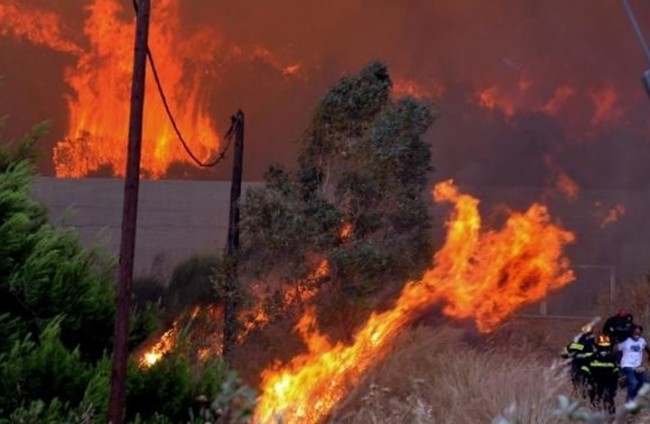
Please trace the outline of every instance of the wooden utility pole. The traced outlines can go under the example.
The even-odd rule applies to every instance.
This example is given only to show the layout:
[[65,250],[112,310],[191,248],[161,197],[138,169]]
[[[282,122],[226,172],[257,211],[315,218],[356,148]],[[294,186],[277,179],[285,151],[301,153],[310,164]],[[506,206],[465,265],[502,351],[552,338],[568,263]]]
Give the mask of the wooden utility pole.
[[227,363],[232,365],[232,354],[236,339],[237,326],[236,317],[236,311],[238,303],[237,288],[237,255],[239,247],[239,232],[240,204],[243,163],[244,135],[244,113],[239,109],[234,118],[235,144],[231,185],[229,219],[228,234],[225,259],[228,265],[228,273],[226,277],[223,338],[223,356]]
[[146,67],[150,6],[150,0],[138,0],[137,5],[137,12],[134,56],[128,141],[128,151],[124,189],[123,209],[119,266],[119,274],[117,304],[115,319],[114,334],[113,361],[108,416],[109,424],[122,424],[124,420],[125,400],[125,386],[127,365],[130,304],[132,285],[137,218],[142,130],[144,104]]

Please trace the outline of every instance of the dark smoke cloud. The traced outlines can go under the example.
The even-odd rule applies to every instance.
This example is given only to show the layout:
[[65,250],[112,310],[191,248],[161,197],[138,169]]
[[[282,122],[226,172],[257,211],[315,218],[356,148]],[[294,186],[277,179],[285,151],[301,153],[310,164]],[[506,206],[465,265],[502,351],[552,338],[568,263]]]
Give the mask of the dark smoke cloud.
[[[248,52],[259,46],[272,52],[277,65],[301,64],[297,75],[287,76],[262,56],[220,56],[211,69],[206,69],[206,84],[214,85],[210,99],[211,111],[221,130],[226,128],[230,115],[241,106],[247,115],[245,166],[245,179],[259,180],[269,164],[278,162],[293,166],[299,139],[320,96],[342,74],[354,72],[373,59],[385,60],[395,80],[410,80],[433,93],[442,86],[443,92],[432,99],[439,116],[428,136],[433,148],[434,180],[453,178],[462,186],[474,188],[485,206],[501,202],[519,208],[547,194],[558,169],[564,172],[581,186],[580,200],[572,204],[559,195],[550,199],[554,215],[562,218],[567,227],[578,232],[579,243],[571,255],[576,262],[615,264],[621,273],[641,273],[648,264],[647,240],[650,236],[647,202],[650,177],[650,103],[640,83],[640,76],[648,67],[619,0],[434,0],[338,0],[303,2],[291,0],[180,1],[183,30],[190,34],[203,27],[210,27],[230,46],[243,46]],[[3,134],[14,139],[35,122],[52,118],[52,129],[42,145],[48,151],[65,133],[67,114],[64,96],[73,94],[63,81],[64,68],[75,64],[73,56],[0,36],[0,115],[10,114]],[[32,7],[59,12],[74,43],[84,46],[82,1],[33,0]],[[477,92],[494,86],[515,100],[511,115],[478,105]],[[593,205],[606,209],[620,202],[628,209],[621,221],[601,230]],[[592,96],[614,90],[617,99],[602,123],[593,121],[597,112]],[[170,176],[229,179],[228,166],[206,173],[176,165]],[[554,115],[543,111],[543,107],[561,86],[574,90]],[[650,35],[650,3],[632,1],[642,26]],[[523,98],[516,89],[522,80],[530,85]],[[46,157],[42,169],[45,174],[52,174],[51,158]],[[126,15],[131,12],[130,0],[123,0]]]
[[[505,0],[486,2],[478,0],[406,1],[359,1],[337,0],[307,4],[291,0],[247,0],[226,2],[198,1],[181,3],[181,19],[188,33],[200,27],[211,27],[232,45],[268,48],[281,64],[300,63],[299,75],[287,78],[262,59],[230,59],[219,61],[207,83],[216,85],[211,101],[214,115],[223,128],[230,114],[238,107],[244,108],[248,115],[247,179],[259,179],[269,162],[293,163],[297,142],[319,97],[335,79],[377,57],[387,62],[394,77],[411,79],[423,87],[444,86],[443,96],[435,99],[441,118],[430,134],[439,178],[451,176],[470,184],[543,185],[548,178],[544,155],[554,156],[580,184],[610,184],[590,175],[589,170],[595,164],[609,174],[631,170],[634,175],[615,177],[617,184],[640,184],[639,159],[647,157],[646,146],[648,102],[638,80],[646,64],[619,1],[594,2],[590,0],[561,1]],[[1,38],[0,74],[5,75],[0,91],[0,111],[12,114],[5,132],[14,137],[31,123],[50,117],[54,121],[48,147],[63,134],[66,118],[63,96],[70,93],[62,80],[63,68],[75,62],[68,55],[7,38]],[[528,104],[518,104],[514,116],[505,117],[475,105],[477,91],[494,85],[512,89],[523,76],[531,82]],[[624,114],[612,128],[589,128],[594,106],[587,96],[587,90],[613,86]],[[61,13],[67,34],[83,45],[83,7],[76,1],[51,2],[38,0],[32,6]],[[566,84],[578,93],[568,101],[555,118],[531,109],[532,101],[540,104],[552,97],[555,89]],[[620,150],[622,137],[626,147],[633,146],[610,164],[600,164],[597,150],[607,157]],[[634,4],[641,22],[650,25],[650,5]],[[228,178],[227,171],[218,171],[218,178]],[[130,11],[130,1],[124,1],[125,13]]]

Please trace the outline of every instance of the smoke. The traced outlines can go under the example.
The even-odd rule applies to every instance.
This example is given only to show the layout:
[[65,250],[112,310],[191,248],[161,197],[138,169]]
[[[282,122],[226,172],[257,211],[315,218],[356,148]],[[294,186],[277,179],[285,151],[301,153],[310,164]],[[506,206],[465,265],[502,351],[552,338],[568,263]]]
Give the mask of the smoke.
[[[293,164],[300,136],[319,97],[338,76],[354,71],[375,57],[386,61],[396,82],[409,81],[430,96],[441,116],[430,135],[438,178],[453,177],[464,184],[547,186],[555,171],[566,172],[580,187],[643,186],[649,179],[642,162],[650,155],[647,118],[650,108],[638,78],[647,66],[619,2],[504,0],[494,2],[445,0],[434,2],[385,2],[336,0],[306,5],[295,1],[248,0],[235,2],[180,2],[180,39],[207,29],[218,36],[223,47],[212,62],[200,61],[205,70],[201,84],[210,87],[209,111],[217,128],[226,129],[230,114],[240,107],[247,113],[246,179],[259,179],[270,162]],[[39,0],[22,11],[43,13],[60,20],[56,44],[67,48],[54,49],[12,30],[0,12],[0,46],[5,53],[0,58],[0,74],[5,75],[0,90],[0,111],[11,114],[5,132],[14,137],[31,122],[52,118],[54,123],[46,151],[64,136],[67,114],[63,98],[74,93],[61,80],[67,66],[74,66],[73,46],[85,46],[89,40],[83,34],[84,7],[77,2],[67,1],[56,4]],[[650,23],[650,8],[639,2],[635,7],[641,23]],[[207,174],[196,172],[197,177],[228,178],[227,169]],[[131,14],[130,1],[122,1],[124,18]],[[549,157],[556,166],[548,167]],[[43,170],[51,174],[51,165]]]

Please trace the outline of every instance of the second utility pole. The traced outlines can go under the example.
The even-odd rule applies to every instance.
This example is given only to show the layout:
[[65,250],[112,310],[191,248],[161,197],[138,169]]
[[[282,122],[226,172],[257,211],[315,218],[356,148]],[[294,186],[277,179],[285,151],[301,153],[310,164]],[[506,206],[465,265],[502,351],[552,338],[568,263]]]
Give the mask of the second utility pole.
[[223,335],[223,356],[228,364],[232,365],[232,353],[236,340],[237,327],[236,314],[238,296],[237,277],[237,258],[239,246],[239,226],[241,189],[243,166],[244,132],[244,113],[239,109],[234,117],[235,145],[231,186],[229,221],[226,251],[224,260],[227,261],[227,272],[225,284],[224,328]]
[[146,64],[150,8],[150,0],[139,0],[137,8],[135,50],[134,55],[128,140],[128,151],[124,189],[121,241],[120,250],[118,291],[114,330],[113,360],[108,415],[109,424],[122,424],[124,420],[125,400],[125,386],[127,366],[130,305],[132,286],[137,218],[141,147],[145,87]]

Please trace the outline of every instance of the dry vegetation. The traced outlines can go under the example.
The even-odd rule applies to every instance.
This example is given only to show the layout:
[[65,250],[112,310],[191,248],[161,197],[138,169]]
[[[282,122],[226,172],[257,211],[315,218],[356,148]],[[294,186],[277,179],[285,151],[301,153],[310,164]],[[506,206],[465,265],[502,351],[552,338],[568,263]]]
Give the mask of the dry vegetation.
[[508,408],[508,417],[523,423],[556,423],[558,418],[553,416],[558,394],[571,392],[561,370],[553,370],[549,359],[533,353],[521,356],[521,349],[517,346],[515,353],[499,347],[481,347],[466,341],[461,330],[446,327],[440,328],[421,327],[406,332],[395,346],[393,354],[384,362],[376,367],[355,390],[333,416],[332,421],[344,423],[489,423]]

